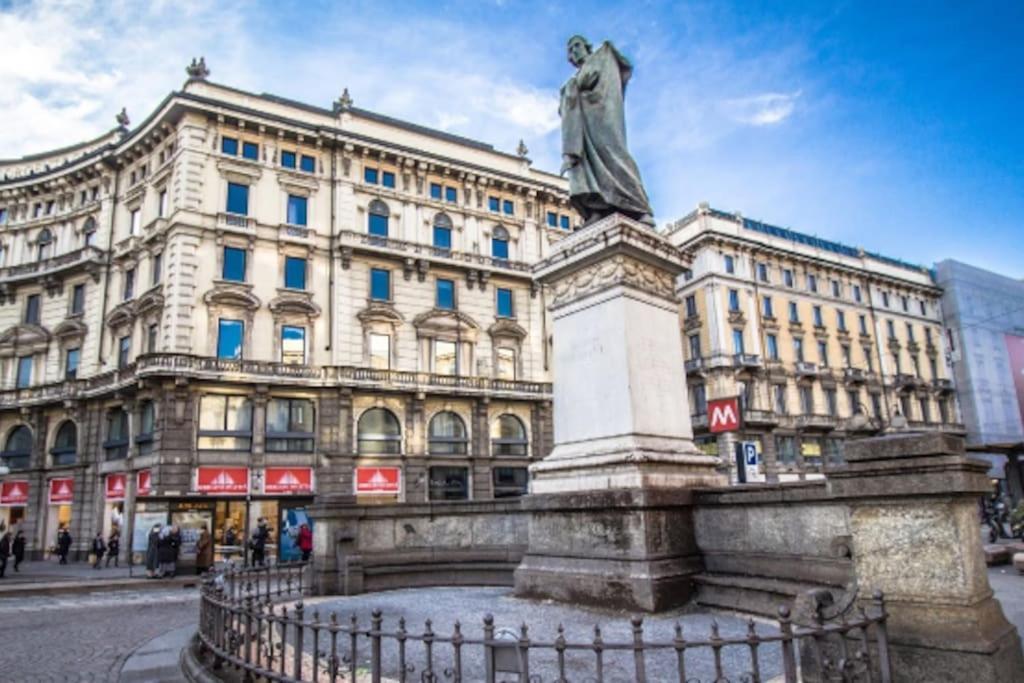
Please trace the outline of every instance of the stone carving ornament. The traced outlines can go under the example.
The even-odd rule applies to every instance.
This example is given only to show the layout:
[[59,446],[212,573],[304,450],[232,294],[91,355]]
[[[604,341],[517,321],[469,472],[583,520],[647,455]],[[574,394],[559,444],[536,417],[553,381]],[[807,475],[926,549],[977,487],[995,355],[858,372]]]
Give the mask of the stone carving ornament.
[[552,306],[556,307],[576,300],[584,296],[618,285],[623,285],[670,300],[675,300],[674,280],[670,274],[662,270],[623,255],[619,255],[579,270],[568,277],[554,284]]

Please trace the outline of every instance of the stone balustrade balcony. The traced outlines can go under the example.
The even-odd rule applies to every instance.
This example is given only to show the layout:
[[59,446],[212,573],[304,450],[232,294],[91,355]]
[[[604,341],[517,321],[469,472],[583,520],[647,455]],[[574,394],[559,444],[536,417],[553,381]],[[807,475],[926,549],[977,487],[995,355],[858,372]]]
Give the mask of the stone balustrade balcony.
[[413,257],[450,265],[459,265],[479,269],[528,274],[533,270],[530,264],[517,260],[495,258],[491,256],[440,248],[429,244],[373,235],[368,233],[352,231],[340,231],[339,236],[340,246],[371,253],[390,255],[403,258]]
[[97,268],[104,263],[104,252],[98,248],[90,245],[62,254],[49,258],[0,268],[0,285],[11,284],[19,284],[29,281],[36,282],[43,278],[58,276],[80,269]]
[[804,414],[802,415],[797,415],[795,419],[795,424],[797,428],[809,431],[829,431],[838,427],[838,420],[836,416],[824,414]]

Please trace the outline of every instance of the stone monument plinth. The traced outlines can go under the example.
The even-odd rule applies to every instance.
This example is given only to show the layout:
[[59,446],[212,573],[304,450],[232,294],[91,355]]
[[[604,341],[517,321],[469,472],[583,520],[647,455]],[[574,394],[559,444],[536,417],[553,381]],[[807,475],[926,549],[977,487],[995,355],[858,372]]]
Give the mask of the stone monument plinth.
[[530,514],[530,547],[516,574],[516,594],[651,611],[685,603],[690,593],[690,578],[701,566],[692,531],[691,488],[726,483],[716,471],[720,459],[701,453],[692,443],[675,282],[686,266],[684,257],[665,239],[639,222],[615,213],[583,228],[558,244],[550,257],[535,267],[535,276],[549,288],[554,350],[554,448],[549,456],[531,467],[530,495],[522,502]]

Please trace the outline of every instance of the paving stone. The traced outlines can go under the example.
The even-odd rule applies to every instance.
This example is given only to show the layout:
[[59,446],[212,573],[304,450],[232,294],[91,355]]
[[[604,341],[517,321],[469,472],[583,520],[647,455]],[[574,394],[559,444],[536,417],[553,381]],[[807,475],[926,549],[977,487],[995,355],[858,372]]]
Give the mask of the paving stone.
[[996,544],[983,545],[986,564],[989,566],[995,566],[1009,563],[1010,559],[1010,552],[1007,546]]

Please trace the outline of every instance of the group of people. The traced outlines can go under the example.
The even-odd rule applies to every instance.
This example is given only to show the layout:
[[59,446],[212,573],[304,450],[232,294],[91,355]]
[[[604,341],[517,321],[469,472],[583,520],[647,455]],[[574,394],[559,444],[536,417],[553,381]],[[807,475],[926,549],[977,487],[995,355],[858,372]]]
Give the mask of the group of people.
[[18,530],[12,538],[10,531],[4,531],[0,539],[0,578],[4,578],[9,558],[13,555],[14,559],[14,568],[15,572],[20,571],[19,566],[24,559],[26,541],[22,531]]
[[102,531],[98,531],[92,542],[91,550],[93,557],[93,569],[100,569],[104,556],[106,557],[106,567],[110,566],[111,560],[113,560],[115,568],[119,566],[119,555],[120,533],[118,529],[114,528],[105,542]]

